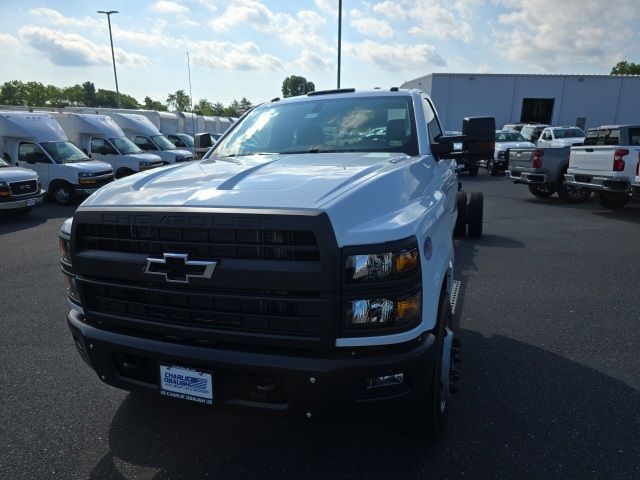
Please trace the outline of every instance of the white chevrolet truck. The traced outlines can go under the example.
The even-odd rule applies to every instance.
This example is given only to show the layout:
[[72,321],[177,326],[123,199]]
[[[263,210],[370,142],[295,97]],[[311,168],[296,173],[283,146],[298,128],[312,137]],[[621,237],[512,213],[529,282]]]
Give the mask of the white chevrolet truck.
[[[458,182],[453,157],[485,158],[493,153],[494,118],[471,118],[464,121],[461,136],[444,136],[431,100],[420,91],[394,90],[359,92],[349,89],[326,91],[265,103],[249,111],[214,147],[207,159],[149,171],[117,181],[94,194],[63,224],[60,235],[61,259],[71,309],[67,321],[79,354],[106,384],[129,390],[152,390],[166,397],[197,402],[209,408],[262,412],[314,419],[331,415],[381,412],[386,416],[411,412],[413,423],[433,439],[442,430],[457,374],[453,366],[457,353],[450,301],[454,260],[453,231],[457,220]],[[467,216],[481,215],[482,205],[471,197]],[[454,142],[462,142],[463,150],[452,153]],[[375,138],[367,134],[376,127],[382,129]]]
[[565,176],[565,184],[588,189],[595,192],[599,203],[606,208],[615,209],[624,207],[631,199],[634,191],[632,186],[636,181],[640,156],[640,125],[621,125],[617,126],[604,126],[589,130],[582,146],[576,146],[571,148],[569,167]]

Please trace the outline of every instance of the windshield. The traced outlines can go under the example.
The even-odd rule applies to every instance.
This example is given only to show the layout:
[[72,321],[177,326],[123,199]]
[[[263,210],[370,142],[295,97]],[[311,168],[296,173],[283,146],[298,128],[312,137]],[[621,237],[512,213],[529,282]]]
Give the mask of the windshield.
[[252,110],[234,130],[216,145],[213,157],[222,157],[263,153],[379,152],[401,152],[411,155],[418,155],[417,139],[410,97],[390,97],[323,98],[287,103],[275,103],[265,104]]
[[88,161],[89,159],[79,148],[67,141],[59,141],[57,142],[46,142],[40,144],[56,163],[62,164],[79,162],[84,161]]
[[567,138],[573,138],[584,137],[586,136],[585,132],[578,128],[569,128],[565,129],[554,129],[553,132],[556,139]]
[[156,146],[160,148],[160,150],[175,150],[176,146],[167,138],[163,135],[158,135],[150,137],[156,145]]
[[522,142],[527,140],[518,132],[513,131],[511,132],[502,132],[496,133],[496,137],[495,142]]
[[143,151],[139,147],[135,145],[132,141],[125,137],[119,137],[115,138],[110,138],[109,140],[115,147],[120,153],[125,155],[141,153]]
[[194,147],[194,139],[191,135],[185,134],[180,134],[179,137],[184,143],[187,147]]

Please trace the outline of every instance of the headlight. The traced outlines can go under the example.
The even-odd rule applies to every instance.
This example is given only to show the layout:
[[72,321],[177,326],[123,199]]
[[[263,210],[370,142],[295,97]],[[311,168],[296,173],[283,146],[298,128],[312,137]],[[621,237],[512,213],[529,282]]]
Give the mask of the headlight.
[[397,252],[367,254],[361,255],[351,255],[346,258],[346,279],[348,283],[374,282],[395,279],[415,273],[419,268],[419,256],[417,248],[414,248]]
[[0,182],[0,197],[6,197],[11,196],[11,194],[8,183],[6,182]]
[[153,165],[157,162],[145,161],[141,161],[139,164],[140,167],[148,167]]
[[71,231],[72,227],[73,217],[66,219],[61,228],[59,239],[59,247],[61,256],[61,260],[71,266],[70,245],[70,239]]
[[92,172],[79,172],[78,175],[79,178],[83,178],[92,177],[96,176],[96,174]]
[[411,326],[419,321],[421,312],[421,291],[412,295],[399,298],[377,298],[347,301],[346,305],[345,320],[345,330],[377,328],[383,329],[387,328]]

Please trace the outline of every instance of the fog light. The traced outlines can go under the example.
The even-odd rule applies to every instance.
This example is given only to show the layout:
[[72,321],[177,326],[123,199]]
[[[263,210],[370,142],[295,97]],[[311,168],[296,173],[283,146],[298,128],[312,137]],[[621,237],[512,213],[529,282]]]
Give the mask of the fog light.
[[402,385],[404,381],[404,374],[402,372],[393,374],[381,376],[367,379],[366,386],[367,389],[374,389],[393,386]]

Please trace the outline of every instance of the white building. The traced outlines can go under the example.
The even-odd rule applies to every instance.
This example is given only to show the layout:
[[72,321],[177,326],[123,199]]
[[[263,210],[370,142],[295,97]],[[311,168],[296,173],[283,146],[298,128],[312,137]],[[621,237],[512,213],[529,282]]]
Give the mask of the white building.
[[432,99],[446,130],[460,130],[463,118],[469,116],[495,116],[497,128],[507,123],[526,122],[538,122],[554,125],[569,125],[589,128],[607,124],[640,123],[640,76],[580,75],[496,74],[464,74],[434,73],[404,83],[400,88],[417,88],[428,94]]

